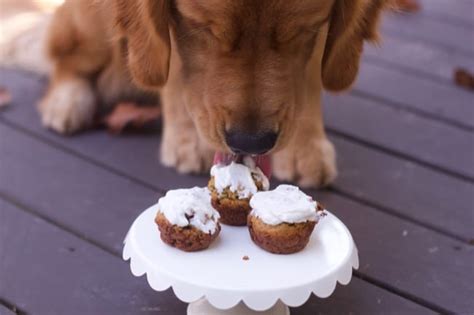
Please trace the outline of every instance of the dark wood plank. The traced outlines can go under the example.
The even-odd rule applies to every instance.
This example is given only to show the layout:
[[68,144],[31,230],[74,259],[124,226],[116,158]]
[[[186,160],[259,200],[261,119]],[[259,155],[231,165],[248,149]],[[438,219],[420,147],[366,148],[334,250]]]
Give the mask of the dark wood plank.
[[0,305],[0,315],[15,315],[15,313],[11,310],[7,308],[1,304]]
[[458,0],[454,1],[450,0],[419,0],[422,7],[421,13],[424,14],[425,13],[435,18],[445,19],[452,23],[457,23],[461,22],[466,25],[474,26],[474,2],[471,0]]
[[388,13],[384,15],[381,27],[382,33],[394,34],[408,38],[424,41],[435,44],[441,47],[462,53],[466,55],[472,55],[474,52],[473,29],[470,27],[466,27],[434,19],[422,14],[400,14]]
[[291,315],[325,315],[358,314],[362,315],[377,314],[400,314],[411,315],[436,314],[436,312],[427,309],[413,303],[409,303],[399,297],[381,290],[374,290],[375,286],[371,286],[367,283],[354,277],[352,281],[348,286],[338,286],[334,294],[326,299],[321,299],[313,297],[301,307],[291,309]]
[[[339,156],[340,175],[335,187],[372,202],[389,207],[395,211],[460,236],[466,239],[472,239],[472,232],[465,222],[470,219],[469,205],[472,201],[473,191],[473,184],[450,177],[425,168],[408,161],[404,161],[386,154],[357,145],[341,139],[335,138]],[[78,138],[66,139],[51,135],[54,139],[58,138],[58,142],[80,153],[91,157],[113,167],[121,172],[125,171],[140,181],[144,181],[163,190],[179,187],[187,187],[197,185],[204,185],[207,181],[206,177],[182,176],[177,176],[173,170],[166,169],[160,166],[155,157],[154,146],[159,139],[134,137],[130,137],[125,140],[100,133],[96,137],[91,133]],[[452,207],[453,215],[448,215],[445,209]],[[146,168],[140,158],[149,159]],[[361,180],[362,176],[371,180]],[[135,139],[134,145],[128,146]]]
[[[8,196],[12,196],[24,205],[33,209],[39,209],[43,215],[56,220],[69,227],[82,227],[78,231],[86,238],[92,235],[99,242],[108,246],[116,251],[120,251],[122,247],[122,242],[126,232],[136,216],[144,209],[158,200],[159,194],[150,188],[144,188],[132,181],[121,177],[50,147],[6,128],[0,125],[0,132],[2,136],[0,142],[0,154],[2,161],[0,165],[0,173],[5,180],[0,181],[0,192]],[[112,221],[114,226],[109,226]]]
[[[396,213],[415,219],[468,240],[474,238],[471,230],[465,223],[471,220],[469,205],[473,202],[473,184],[450,177],[405,160],[336,138],[336,144],[338,148],[340,177],[336,183],[337,187],[346,192],[391,209]],[[12,92],[22,103],[12,107],[2,115],[6,118],[37,134],[78,153],[112,168],[116,171],[131,174],[136,180],[148,183],[163,190],[179,187],[187,187],[197,185],[204,185],[207,181],[206,177],[176,176],[176,172],[162,167],[156,159],[159,142],[158,136],[150,137],[131,136],[118,138],[101,132],[87,133],[77,137],[65,138],[46,131],[40,125],[38,117],[32,108],[22,104],[34,103],[39,95],[29,94],[22,97],[22,92],[25,86],[18,81],[26,78],[15,72],[10,72],[9,81],[4,81],[12,87]],[[35,85],[38,90],[39,83],[31,80],[23,81],[26,86]],[[445,211],[452,207],[452,216]]]
[[467,222],[472,222],[472,206],[474,202],[474,186],[471,182],[467,182],[420,166],[410,161],[403,161],[390,155],[357,145],[340,137],[331,137],[337,148],[340,172],[334,186],[348,194],[378,205],[389,208],[394,212],[414,219],[467,240],[474,239],[473,230]]
[[[71,137],[64,137],[44,129],[41,125],[39,117],[35,107],[45,87],[46,81],[36,76],[17,71],[2,69],[0,73],[0,84],[10,89],[13,96],[13,104],[0,114],[0,118],[3,117],[22,126],[31,132],[72,150],[76,153],[89,157],[119,171],[126,168],[129,173],[135,174],[137,178],[150,178],[150,183],[164,185],[164,189],[178,185],[201,185],[206,182],[206,177],[187,177],[182,181],[183,177],[177,176],[176,170],[162,167],[158,160],[160,140],[158,135],[126,135],[118,137],[101,131],[90,131]],[[140,157],[150,158],[153,162],[146,168],[139,165]],[[123,150],[126,146],[127,150]]]
[[[474,106],[472,106],[473,96],[472,92],[464,89],[430,80],[425,79],[420,77],[416,77],[395,69],[390,69],[374,64],[364,63],[360,70],[355,89],[369,95],[395,103],[402,107],[428,113],[429,115],[443,118],[471,129],[474,128]],[[380,101],[383,106],[383,100]]]
[[[163,293],[158,293],[149,288],[145,278],[134,278],[130,273],[128,264],[120,261],[120,258],[111,255],[71,235],[0,200],[0,230],[7,234],[16,236],[2,245],[4,255],[0,265],[0,274],[2,281],[0,288],[0,295],[5,296],[33,314],[142,314],[146,312],[175,315],[185,313],[185,305],[173,297],[170,290]],[[391,312],[400,312],[406,314],[435,314],[429,310],[358,279],[353,279],[350,285],[338,288],[333,296],[323,300],[312,297],[309,303],[292,311],[294,315],[315,314],[316,310],[325,314],[377,314]],[[114,211],[107,211],[110,216]]]
[[[148,287],[145,278],[134,278],[130,272],[129,266],[118,257],[109,254],[71,235],[0,200],[0,230],[11,237],[1,240],[3,249],[0,264],[0,294],[29,314],[59,315],[66,314],[142,314],[147,310],[154,310],[156,314],[184,314],[186,306],[174,297],[171,290],[158,294]],[[114,215],[111,210],[108,215]],[[101,227],[107,229],[106,224]]]
[[[123,235],[137,213],[147,205],[153,203],[158,196],[151,190],[146,190],[139,184],[105,171],[78,158],[47,146],[27,136],[0,125],[0,133],[10,141],[0,146],[0,155],[5,159],[4,167],[0,166],[0,173],[4,174],[8,181],[0,184],[0,192],[34,209],[40,213],[100,243],[115,249],[120,248]],[[400,265],[388,274],[367,270],[377,276],[380,282],[394,283],[398,289],[423,298],[439,306],[452,307],[453,310],[464,309],[466,301],[462,300],[458,301],[457,293],[453,290],[449,279],[457,279],[457,288],[471,286],[471,279],[466,278],[466,263],[470,261],[465,251],[461,251],[449,256],[414,257],[412,250],[426,250],[426,241],[430,237],[432,242],[447,247],[452,245],[464,247],[464,243],[448,238],[418,226],[354,203],[338,205],[334,200],[345,200],[336,194],[322,193],[318,198],[339,215],[347,211],[346,223],[352,228],[351,221],[365,219],[362,224],[351,229],[356,239],[363,237],[364,241],[358,241],[360,247],[367,247],[362,255],[363,263],[369,263],[373,268],[384,267],[370,261],[382,258],[389,267],[392,261],[397,261]],[[422,235],[422,239],[412,243],[419,243],[421,247],[406,248],[390,235],[385,235],[385,224],[402,233],[408,226],[413,235]],[[135,163],[144,169],[139,173],[145,174],[154,168],[155,162],[153,155],[137,155]],[[414,269],[419,270],[417,282],[400,282],[398,278],[405,277],[404,271]],[[437,287],[427,285],[432,283],[432,275],[441,272],[447,276],[439,281]],[[174,181],[174,188],[184,186],[191,177],[181,176]],[[154,186],[157,177],[148,175],[140,179]],[[382,243],[388,243],[400,250],[387,252]],[[460,264],[453,268],[452,264],[455,254],[459,255]],[[123,164],[122,170],[132,176],[137,176]],[[125,153],[131,149],[123,143],[122,149]],[[386,223],[379,225],[380,216],[386,219]],[[30,155],[24,155],[24,148],[28,148]],[[440,297],[431,301],[432,295]],[[202,178],[201,184],[205,184],[206,180]],[[54,197],[54,192],[61,197]]]
[[377,61],[382,61],[395,67],[400,66],[414,70],[432,76],[438,77],[445,80],[447,84],[451,84],[453,80],[453,73],[455,68],[462,67],[474,72],[474,57],[461,54],[456,51],[447,51],[429,43],[384,34],[381,40],[381,44],[377,46],[369,45],[365,45],[364,62],[373,63]]
[[[376,145],[399,153],[429,164],[467,177],[474,178],[474,137],[473,133],[428,119],[400,109],[385,106],[370,100],[349,95],[337,96],[326,94],[324,98],[324,109],[326,126],[332,130],[338,131]],[[452,154],[461,150],[464,154]]]
[[[382,213],[375,208],[362,206],[355,202],[331,193],[324,192],[310,192],[314,197],[322,201],[324,205],[330,209],[347,225],[353,236],[359,250],[360,260],[360,272],[365,275],[378,280],[412,295],[459,314],[467,314],[474,309],[474,301],[466,297],[474,296],[474,288],[472,284],[474,280],[473,266],[474,262],[474,246],[456,241],[432,232],[432,231]],[[455,294],[449,292],[457,287]]]

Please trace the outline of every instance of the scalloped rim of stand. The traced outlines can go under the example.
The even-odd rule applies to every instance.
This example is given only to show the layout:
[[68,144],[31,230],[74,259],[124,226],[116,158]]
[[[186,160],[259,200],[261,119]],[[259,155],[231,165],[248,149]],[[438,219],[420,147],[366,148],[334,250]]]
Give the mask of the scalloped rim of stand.
[[171,287],[176,296],[183,302],[190,303],[205,298],[210,304],[219,309],[229,309],[235,306],[242,301],[250,308],[257,311],[263,311],[272,308],[278,300],[291,307],[297,307],[303,305],[310,297],[312,293],[321,298],[329,297],[334,291],[337,284],[346,285],[351,281],[353,269],[358,269],[359,265],[358,251],[347,228],[342,224],[351,238],[352,242],[352,250],[346,258],[346,263],[331,271],[325,278],[310,282],[295,288],[279,289],[273,292],[253,292],[250,294],[241,291],[240,295],[235,292],[224,292],[221,290],[194,285],[186,283],[167,274],[156,270],[147,270],[146,263],[142,263],[147,259],[136,251],[129,238],[130,232],[137,221],[135,221],[129,231],[124,241],[124,247],[122,256],[125,261],[130,260],[130,268],[133,275],[139,277],[146,275],[147,281],[152,289],[156,291],[165,291]]

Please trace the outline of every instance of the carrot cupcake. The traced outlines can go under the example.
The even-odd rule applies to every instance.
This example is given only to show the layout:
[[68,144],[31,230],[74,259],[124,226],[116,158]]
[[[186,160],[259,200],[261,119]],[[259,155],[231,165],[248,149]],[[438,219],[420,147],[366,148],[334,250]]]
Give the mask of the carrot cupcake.
[[248,156],[243,159],[243,164],[232,162],[229,165],[219,164],[214,165],[211,170],[211,178],[209,182],[208,187],[211,193],[211,201],[213,206],[220,213],[220,222],[230,225],[242,226],[247,224],[247,217],[250,211],[249,201],[252,196],[259,191],[268,190],[269,186],[268,179],[259,167],[258,168],[252,158]]
[[179,189],[168,191],[165,196],[159,199],[158,206],[158,211],[155,220],[159,230],[161,239],[167,244],[185,251],[196,251],[206,249],[218,235],[220,231],[219,218],[219,214],[216,210],[212,208],[210,201],[211,197],[207,188],[201,188],[196,187],[188,189]]
[[322,206],[320,205],[309,196],[303,193],[298,187],[290,185],[280,185],[275,190],[266,192],[258,192],[251,198],[250,203],[252,210],[248,218],[248,224],[250,235],[255,244],[267,251],[278,254],[291,254],[302,250],[308,243],[312,232],[316,224],[319,220],[325,214]]

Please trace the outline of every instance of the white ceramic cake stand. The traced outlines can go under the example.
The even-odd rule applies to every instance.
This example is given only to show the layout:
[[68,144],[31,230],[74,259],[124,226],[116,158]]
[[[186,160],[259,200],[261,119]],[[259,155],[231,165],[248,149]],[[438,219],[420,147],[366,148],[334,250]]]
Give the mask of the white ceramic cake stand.
[[135,220],[126,237],[123,253],[123,260],[129,260],[132,273],[137,277],[146,274],[149,285],[155,290],[163,291],[171,287],[178,298],[188,304],[188,315],[205,315],[224,314],[228,315],[267,314],[278,315],[289,314],[288,306],[296,307],[306,302],[312,293],[321,298],[331,295],[337,283],[346,284],[350,282],[353,268],[358,269],[358,254],[351,235],[343,223],[336,217],[330,213],[317,224],[309,243],[303,251],[290,255],[275,255],[262,250],[252,242],[246,227],[232,227],[223,225],[220,235],[209,249],[199,252],[187,253],[168,246],[161,241],[158,230],[154,222],[157,209],[156,205],[146,210]]

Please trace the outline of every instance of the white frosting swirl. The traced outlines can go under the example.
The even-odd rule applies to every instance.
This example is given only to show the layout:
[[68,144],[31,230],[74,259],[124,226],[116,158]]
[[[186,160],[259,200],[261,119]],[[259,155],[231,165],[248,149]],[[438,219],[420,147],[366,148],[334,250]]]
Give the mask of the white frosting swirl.
[[250,205],[252,209],[251,214],[252,215],[257,217],[267,224],[271,225],[275,225],[283,223],[300,223],[310,221],[318,221],[322,212],[317,212],[317,202],[301,191],[298,187],[290,185],[279,185],[275,190],[264,192],[257,192],[250,200]]
[[209,190],[205,188],[194,187],[189,189],[178,189],[168,191],[165,196],[160,198],[158,202],[158,211],[162,213],[171,224],[183,227],[190,225],[206,233],[214,233],[216,230],[218,219],[220,218],[219,214],[211,205],[211,198]]
[[236,192],[241,199],[249,198],[258,191],[254,178],[259,182],[261,182],[264,190],[269,190],[269,182],[267,177],[263,173],[259,167],[257,167],[251,157],[244,157],[244,164],[240,164],[233,162],[228,165],[216,164],[211,169],[211,174],[214,178],[214,186],[219,194],[223,192],[227,187],[231,192]]

